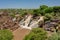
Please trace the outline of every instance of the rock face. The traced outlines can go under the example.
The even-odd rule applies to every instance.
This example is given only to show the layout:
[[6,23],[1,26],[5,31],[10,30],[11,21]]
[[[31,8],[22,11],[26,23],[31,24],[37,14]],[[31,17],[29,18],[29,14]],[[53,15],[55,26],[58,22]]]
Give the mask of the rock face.
[[46,22],[44,26],[44,29],[48,31],[52,31],[50,30],[56,26],[56,23],[54,22]]
[[7,14],[9,13],[0,13],[0,29],[7,29],[14,30],[18,28],[19,27],[18,22],[13,21],[15,22],[13,22],[12,17]]
[[55,31],[58,26],[59,28],[60,20],[58,19],[53,19],[53,20],[45,22],[43,27],[44,27],[45,30],[50,31],[54,30],[55,28]]

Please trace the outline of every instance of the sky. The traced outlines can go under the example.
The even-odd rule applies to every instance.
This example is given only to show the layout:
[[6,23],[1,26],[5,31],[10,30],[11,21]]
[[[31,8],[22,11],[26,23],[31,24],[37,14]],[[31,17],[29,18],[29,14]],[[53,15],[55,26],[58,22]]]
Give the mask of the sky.
[[42,5],[53,6],[60,6],[60,0],[0,0],[0,9],[5,8],[23,8],[24,9],[29,8],[27,9],[33,8],[31,9],[36,8],[40,8],[38,7]]

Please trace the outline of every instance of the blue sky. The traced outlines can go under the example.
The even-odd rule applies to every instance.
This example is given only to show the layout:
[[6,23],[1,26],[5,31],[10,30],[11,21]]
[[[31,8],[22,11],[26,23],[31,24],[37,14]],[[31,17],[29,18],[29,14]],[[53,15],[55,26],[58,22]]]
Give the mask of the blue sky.
[[60,0],[0,0],[0,8],[37,8],[41,5],[45,5],[52,6],[60,6]]

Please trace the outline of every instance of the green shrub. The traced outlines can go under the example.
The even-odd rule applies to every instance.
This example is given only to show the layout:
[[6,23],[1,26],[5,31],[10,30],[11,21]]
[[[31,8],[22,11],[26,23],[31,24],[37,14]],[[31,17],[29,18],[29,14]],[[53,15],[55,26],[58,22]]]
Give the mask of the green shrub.
[[11,13],[9,15],[13,17],[15,17],[15,14]]
[[48,40],[60,40],[60,33],[58,32],[53,34],[51,34],[53,35],[49,37]]
[[58,40],[60,40],[60,31],[59,29],[57,33],[58,37]]
[[32,30],[29,35],[28,35],[23,39],[26,40],[45,40],[47,37],[46,33],[43,29],[39,28],[36,28],[32,29]]
[[9,30],[0,30],[0,40],[12,40],[13,36],[11,31]]
[[48,40],[58,40],[58,36],[55,32],[53,35],[48,38]]

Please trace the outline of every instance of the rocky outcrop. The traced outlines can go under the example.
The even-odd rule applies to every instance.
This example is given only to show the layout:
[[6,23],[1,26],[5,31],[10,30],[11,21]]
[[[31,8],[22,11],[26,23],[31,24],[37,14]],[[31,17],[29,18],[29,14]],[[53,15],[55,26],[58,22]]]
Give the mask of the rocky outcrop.
[[56,31],[57,26],[59,29],[60,25],[59,27],[60,23],[60,19],[53,19],[49,21],[47,21],[45,22],[43,28],[48,31]]
[[9,13],[1,13],[0,16],[0,29],[6,29],[15,30],[19,27],[18,22],[12,20],[13,18],[12,17],[7,14]]

